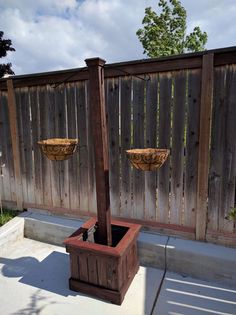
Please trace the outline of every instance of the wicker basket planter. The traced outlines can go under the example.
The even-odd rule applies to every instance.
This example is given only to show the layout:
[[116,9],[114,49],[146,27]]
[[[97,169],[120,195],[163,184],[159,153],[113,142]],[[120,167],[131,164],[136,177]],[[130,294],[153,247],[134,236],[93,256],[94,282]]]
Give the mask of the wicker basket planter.
[[73,154],[75,151],[78,144],[78,139],[57,138],[54,138],[50,139],[38,141],[38,143],[44,155],[49,159],[53,161],[60,161],[69,159]]
[[170,152],[168,149],[148,148],[144,148],[146,149],[136,149],[126,150],[126,151],[128,158],[133,166],[137,169],[145,171],[151,171],[155,170],[159,168],[163,165],[167,158]]
[[137,237],[141,226],[137,224],[133,224],[114,220],[111,223],[113,244],[110,246],[99,244],[96,239],[96,228],[97,224],[95,218],[88,221],[67,239],[63,242],[66,246],[66,251],[70,254],[71,276],[69,280],[69,285],[70,289],[76,291],[108,301],[120,305],[134,277],[138,270],[139,266],[137,251]]

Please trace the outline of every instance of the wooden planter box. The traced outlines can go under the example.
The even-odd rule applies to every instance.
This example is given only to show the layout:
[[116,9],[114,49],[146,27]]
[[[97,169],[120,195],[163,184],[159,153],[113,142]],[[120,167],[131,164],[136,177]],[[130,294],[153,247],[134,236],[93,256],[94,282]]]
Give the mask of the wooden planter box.
[[96,219],[92,219],[87,222],[67,239],[63,242],[66,246],[66,251],[70,254],[71,274],[69,281],[69,286],[71,290],[77,291],[106,300],[119,305],[121,304],[128,289],[139,267],[137,252],[137,237],[141,226],[137,224],[132,224],[119,221],[112,221],[112,236],[113,242],[112,246],[103,245],[96,243]]

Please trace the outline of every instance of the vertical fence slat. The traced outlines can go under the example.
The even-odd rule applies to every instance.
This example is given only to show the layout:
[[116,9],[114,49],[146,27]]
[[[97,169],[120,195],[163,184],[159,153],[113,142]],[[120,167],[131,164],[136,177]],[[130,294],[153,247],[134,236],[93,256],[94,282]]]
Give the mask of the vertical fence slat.
[[22,159],[24,160],[24,164],[26,184],[27,197],[26,202],[34,204],[35,202],[34,182],[34,178],[32,152],[32,144],[31,121],[31,111],[30,106],[29,89],[27,88],[23,88],[25,89],[21,89],[21,104],[22,126],[22,142],[23,140],[22,147],[23,151],[22,152]]
[[119,77],[114,79],[107,79],[106,90],[106,105],[108,116],[109,150],[109,173],[110,195],[111,211],[112,215],[118,216],[120,213],[120,159],[119,136]]
[[186,158],[185,162],[184,193],[184,225],[186,226],[195,227],[196,221],[196,204],[197,182],[197,162],[198,158],[199,136],[199,126],[200,104],[201,82],[201,70],[190,70],[188,77],[188,91],[187,114],[186,143],[186,150],[185,154]]
[[229,66],[227,70],[226,77],[226,86],[225,93],[227,108],[225,119],[225,136],[223,144],[224,148],[223,155],[223,165],[222,167],[223,171],[222,175],[221,200],[220,212],[219,223],[219,227],[220,231],[224,231],[233,232],[234,226],[233,220],[227,220],[226,217],[230,210],[235,204],[235,186],[236,164],[235,166],[236,158],[235,131],[236,113],[236,106],[235,102],[236,96],[236,66]]
[[[57,112],[58,116],[57,116],[56,120],[58,123],[57,130],[60,138],[67,138],[68,136],[67,119],[67,107],[65,89],[65,85],[61,85],[61,86],[57,88],[56,97],[57,95],[57,100],[55,104],[57,108]],[[69,191],[69,181],[68,164],[68,160],[64,160],[66,161],[60,161],[59,164],[59,172],[60,180],[59,178],[60,186],[60,191],[61,205],[59,205],[63,208],[70,208]]]
[[183,182],[184,160],[184,138],[185,116],[186,90],[186,72],[182,71],[175,74],[174,91],[173,118],[172,139],[171,166],[171,193],[170,216],[170,222],[173,224],[181,224],[181,218],[183,207]]
[[[50,138],[50,130],[49,123],[51,123],[49,120],[49,112],[48,114],[49,105],[48,94],[47,87],[45,86],[39,88],[38,93],[39,106],[40,122],[40,139],[46,139]],[[52,205],[52,188],[50,176],[50,164],[51,162],[44,156],[42,156],[42,173],[43,195],[43,201],[45,206],[49,206]]]
[[83,211],[91,211],[91,208],[89,206],[89,200],[91,197],[91,193],[89,185],[89,163],[88,156],[89,152],[88,143],[88,117],[86,95],[86,89],[85,82],[80,82],[76,84],[76,93],[77,115],[78,128],[79,146],[79,156],[78,154],[79,162],[79,192],[78,190],[79,195],[80,209]]
[[14,164],[15,186],[16,197],[17,203],[17,207],[18,209],[22,209],[23,198],[22,185],[21,171],[20,166],[20,160],[19,139],[19,138],[17,118],[16,99],[12,80],[7,80],[8,100],[9,119],[11,135],[12,144],[13,160]]
[[[69,191],[70,209],[79,209],[79,185],[78,181],[79,175],[79,159],[78,148],[73,155],[68,161],[69,183]],[[78,138],[77,122],[76,93],[75,83],[68,83],[66,86],[66,98],[67,108],[68,134],[68,138],[73,139]],[[80,143],[80,138],[79,141]]]
[[92,127],[92,123],[89,117],[91,116],[89,104],[89,92],[88,94],[89,88],[89,81],[87,81],[86,84],[85,88],[87,115],[87,129],[88,137],[87,135],[88,155],[88,165],[89,193],[88,206],[89,204],[89,212],[94,213],[94,215],[97,211],[97,203],[96,190],[95,169],[95,162],[94,149],[93,138]]
[[[159,147],[169,149],[170,147],[171,117],[172,91],[172,80],[171,73],[164,74],[160,74],[159,79],[160,92],[159,97]],[[170,205],[169,201],[170,187],[170,156],[162,167],[158,171],[158,199],[157,197],[158,205],[158,218],[161,223],[169,223],[169,215]]]
[[202,64],[201,92],[200,122],[199,131],[200,129],[199,140],[198,172],[197,199],[196,226],[196,239],[200,240],[204,240],[206,236],[206,226],[208,187],[209,161],[210,130],[211,126],[211,114],[212,116],[211,107],[212,102],[213,82],[213,78],[214,56],[211,52],[211,54],[203,55]]
[[7,144],[8,140],[8,132],[7,128],[9,121],[8,123],[7,106],[7,99],[6,94],[2,94],[1,96],[0,94],[0,142],[1,140],[0,148],[1,158],[0,156],[1,178],[0,177],[1,185],[1,197],[0,195],[1,200],[6,200],[11,201],[11,189],[10,174],[10,170],[8,148]]
[[215,69],[214,74],[214,94],[213,101],[212,118],[211,143],[210,160],[209,183],[209,191],[208,214],[208,230],[218,230],[219,220],[219,211],[221,204],[221,193],[223,166],[223,162],[224,148],[223,143],[225,136],[224,137],[225,127],[226,105],[225,94],[225,78],[226,74],[225,67],[221,68]]
[[[134,79],[133,84],[133,144],[134,148],[144,148],[144,94],[145,82],[140,79]],[[133,168],[133,216],[136,218],[144,218],[144,205],[145,181],[144,172]]]
[[131,169],[130,164],[127,158],[125,150],[130,149],[131,145],[131,93],[132,83],[131,78],[123,77],[121,80],[121,187],[120,191],[121,197],[121,215],[125,217],[132,216],[131,205]]
[[[150,79],[146,83],[146,141],[145,146],[148,148],[156,148],[157,144],[157,111],[158,101],[157,97],[158,93],[158,78],[157,74],[151,74]],[[145,209],[144,211],[145,219],[151,220],[156,219],[156,194],[157,178],[157,174],[154,170],[154,172],[145,172],[144,177],[145,175]]]
[[32,125],[32,144],[33,152],[34,168],[33,173],[34,171],[35,185],[34,183],[35,197],[35,201],[36,205],[43,205],[43,191],[42,170],[42,159],[44,158],[37,143],[40,139],[40,127],[41,125],[40,120],[40,116],[38,98],[38,91],[37,87],[32,87],[29,91],[30,95],[32,122],[31,127]]

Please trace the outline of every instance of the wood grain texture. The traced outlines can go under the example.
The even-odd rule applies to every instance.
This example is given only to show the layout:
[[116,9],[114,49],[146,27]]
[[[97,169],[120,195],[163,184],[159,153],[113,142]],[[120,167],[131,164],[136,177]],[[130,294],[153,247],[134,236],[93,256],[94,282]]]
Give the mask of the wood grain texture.
[[106,79],[106,104],[108,119],[109,158],[109,181],[110,191],[111,213],[113,215],[120,215],[120,154],[119,119],[120,115],[119,110],[119,78],[114,79]]
[[[171,119],[172,97],[172,73],[164,73],[160,74],[159,81],[160,88],[159,103],[159,138],[159,142],[158,144],[159,148],[170,148],[171,126]],[[158,172],[158,200],[157,198],[158,206],[158,221],[162,223],[169,223],[170,199],[170,156]]]
[[[158,100],[158,74],[151,74],[149,79],[146,83],[146,131],[145,148],[157,148],[157,122]],[[144,177],[145,175],[145,200],[144,217],[156,220],[156,208],[157,176],[157,172],[145,172]]]
[[[133,148],[144,148],[144,123],[145,125],[144,116],[144,107],[145,81],[135,78],[133,82]],[[145,204],[144,206],[145,190],[145,177],[144,172],[133,168],[133,218],[144,218],[144,212]]]
[[201,96],[200,119],[200,126],[199,145],[198,168],[197,202],[196,223],[196,240],[204,240],[206,235],[207,211],[208,184],[209,164],[209,148],[210,140],[211,120],[212,114],[211,107],[212,103],[213,85],[213,66],[214,54],[208,54],[203,56],[202,72],[201,87]]
[[185,160],[185,164],[184,189],[184,225],[188,226],[195,227],[196,223],[196,205],[197,183],[197,163],[198,159],[199,137],[199,126],[200,104],[201,82],[201,70],[191,70],[188,75],[188,87],[187,110],[186,142]]
[[133,216],[132,206],[131,200],[132,196],[131,187],[131,176],[132,176],[130,163],[127,158],[125,150],[131,149],[131,100],[132,82],[130,77],[126,77],[121,79],[121,105],[120,103],[121,109],[121,185],[120,189],[121,201],[121,216]]
[[182,224],[183,198],[183,182],[184,160],[184,136],[185,124],[186,90],[186,72],[180,71],[175,74],[174,79],[174,93],[173,116],[172,139],[171,164],[171,189],[170,212],[170,222],[173,224]]
[[22,183],[20,161],[19,137],[18,129],[17,116],[16,99],[12,80],[7,80],[8,98],[9,121],[10,125],[10,127],[12,144],[13,160],[14,164],[15,186],[15,187],[17,206],[18,209],[22,209],[23,198]]

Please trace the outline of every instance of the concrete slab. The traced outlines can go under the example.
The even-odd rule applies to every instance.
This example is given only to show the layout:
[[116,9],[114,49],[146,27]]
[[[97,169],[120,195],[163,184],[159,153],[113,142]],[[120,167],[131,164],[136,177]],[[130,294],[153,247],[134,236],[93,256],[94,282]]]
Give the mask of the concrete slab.
[[205,280],[210,280],[236,288],[236,270],[235,266],[236,258],[236,249],[207,243],[179,239],[171,237],[168,242],[166,253],[167,261],[167,270],[185,275],[191,276]]
[[27,315],[31,314],[50,315],[73,314],[110,315],[137,315],[150,314],[163,274],[162,270],[151,268],[140,267],[139,271],[135,277],[127,293],[123,304],[119,306],[83,295],[69,290],[68,286],[69,270],[69,257],[63,247],[56,246],[43,243],[25,238],[14,245],[10,246],[7,253],[0,258],[0,294],[1,298],[0,309],[0,314],[9,315]]
[[4,254],[8,249],[9,246],[16,243],[17,241],[21,240],[24,236],[24,218],[19,216],[14,218],[0,228],[0,256]]
[[167,314],[172,315],[205,315],[209,314],[220,315],[236,315],[236,289],[233,290],[207,282],[188,277],[184,277],[175,273],[167,272],[163,283],[161,291],[154,309],[153,315],[163,315]]

